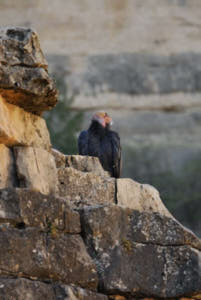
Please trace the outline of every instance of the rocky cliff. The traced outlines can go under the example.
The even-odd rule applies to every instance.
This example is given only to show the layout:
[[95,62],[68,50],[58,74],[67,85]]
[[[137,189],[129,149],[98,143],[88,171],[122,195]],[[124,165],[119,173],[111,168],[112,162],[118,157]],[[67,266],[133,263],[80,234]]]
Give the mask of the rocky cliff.
[[6,28],[1,31],[0,40],[0,113],[1,117],[0,132],[0,235],[0,299],[54,299],[87,300],[111,299],[120,300],[140,298],[179,298],[184,297],[201,299],[201,241],[190,231],[182,226],[169,212],[163,204],[157,190],[150,185],[142,184],[126,178],[118,179],[111,178],[102,168],[97,158],[72,155],[67,156],[51,148],[49,134],[45,123],[40,115],[44,110],[53,107],[57,101],[57,93],[47,71],[47,64],[40,49],[37,35],[34,31],[21,28]]
[[[201,132],[200,128],[201,120],[200,82],[201,58],[201,2],[196,0],[67,0],[50,1],[46,0],[29,1],[25,0],[1,0],[0,5],[0,26],[13,25],[35,28],[40,34],[42,46],[48,60],[50,73],[55,74],[59,82],[68,88],[63,91],[63,98],[73,99],[71,110],[75,112],[83,112],[83,121],[82,127],[88,126],[88,119],[93,110],[102,108],[112,114],[114,121],[114,125],[120,134],[123,146],[124,163],[123,168],[124,176],[132,178],[139,181],[148,182],[160,189],[163,200],[179,219],[201,235],[201,214],[197,208],[200,204],[201,187],[200,183],[201,163]],[[58,147],[65,148],[65,143],[60,145],[52,139],[53,143]],[[67,147],[70,154],[76,147]],[[69,123],[75,124],[71,117]],[[59,120],[53,116],[59,126]]]

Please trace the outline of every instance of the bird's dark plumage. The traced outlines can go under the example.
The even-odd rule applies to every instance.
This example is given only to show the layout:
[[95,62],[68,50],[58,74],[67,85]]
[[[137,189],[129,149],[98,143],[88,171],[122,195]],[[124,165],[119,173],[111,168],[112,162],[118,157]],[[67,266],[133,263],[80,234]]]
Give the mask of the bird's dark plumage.
[[[94,116],[100,115],[100,120],[95,118],[92,119],[92,122],[88,130],[81,132],[78,141],[78,147],[80,155],[85,155],[98,157],[104,169],[110,173],[112,177],[120,178],[121,173],[121,152],[120,139],[118,134],[114,131],[110,130],[110,126],[111,118],[107,114],[103,113],[98,113]],[[105,122],[103,121],[105,117]]]

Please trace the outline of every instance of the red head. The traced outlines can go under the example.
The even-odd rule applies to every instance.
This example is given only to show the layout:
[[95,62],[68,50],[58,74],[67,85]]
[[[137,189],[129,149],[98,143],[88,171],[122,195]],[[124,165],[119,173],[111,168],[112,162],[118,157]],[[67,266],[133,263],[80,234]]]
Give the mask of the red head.
[[98,112],[94,114],[92,118],[92,121],[96,121],[104,127],[112,125],[112,118],[105,112]]

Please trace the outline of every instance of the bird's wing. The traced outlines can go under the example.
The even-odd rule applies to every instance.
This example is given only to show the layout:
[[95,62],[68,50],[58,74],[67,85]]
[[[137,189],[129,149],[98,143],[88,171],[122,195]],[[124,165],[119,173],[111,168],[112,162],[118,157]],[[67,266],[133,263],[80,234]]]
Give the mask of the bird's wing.
[[78,147],[79,155],[88,155],[88,131],[82,131],[79,136],[78,141]]
[[115,178],[119,178],[121,176],[122,162],[121,153],[120,138],[118,134],[116,132],[112,131],[111,134],[112,149],[113,159],[113,175]]

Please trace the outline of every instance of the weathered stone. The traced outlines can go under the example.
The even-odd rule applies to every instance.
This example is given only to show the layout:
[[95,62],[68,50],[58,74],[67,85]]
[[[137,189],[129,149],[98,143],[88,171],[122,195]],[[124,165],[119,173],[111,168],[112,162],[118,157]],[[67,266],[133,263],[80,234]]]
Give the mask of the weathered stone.
[[98,158],[96,157],[89,156],[73,155],[67,155],[66,158],[66,165],[67,167],[71,167],[83,172],[91,172],[96,174],[100,176],[110,177],[109,173],[105,171],[104,170]]
[[66,155],[62,153],[55,149],[52,149],[51,152],[54,157],[56,165],[57,168],[61,168],[61,167],[65,168],[66,166]]
[[[110,297],[109,295],[109,300],[127,300],[128,298],[123,297],[125,296],[117,295],[111,295]],[[151,300],[150,298],[149,300]]]
[[4,276],[19,276],[28,278],[45,280],[49,279],[63,282],[63,283],[76,285],[94,290],[97,286],[97,276],[94,264],[86,251],[84,243],[79,235],[73,235],[63,234],[53,237],[34,228],[18,229],[1,226],[0,231],[0,241],[1,245],[0,250],[0,274]]
[[0,298],[3,300],[16,300],[14,299],[21,300],[42,300],[46,299],[51,300],[55,300],[55,295],[52,286],[39,281],[30,280],[23,278],[0,278]]
[[16,182],[16,179],[14,165],[14,160],[13,155],[11,150],[4,145],[2,144],[0,144],[0,188],[10,187],[15,186]]
[[27,189],[18,188],[14,189],[8,188],[10,189],[0,189],[0,223],[4,223],[9,222],[17,227],[24,226],[38,227],[44,231],[49,233],[53,235],[56,235],[61,232],[72,233],[81,233],[80,222],[80,218],[78,213],[74,211],[69,207],[64,199],[52,196],[53,195],[44,195],[40,193],[33,190]]
[[74,286],[58,284],[52,283],[54,284],[48,284],[41,281],[31,280],[23,278],[16,278],[2,277],[0,280],[0,298],[3,300],[46,300],[44,299],[53,300],[107,300],[108,298],[107,296]]
[[22,145],[25,146],[34,146],[44,148],[49,150],[51,145],[50,143],[50,139],[46,124],[44,120],[38,116],[32,114],[24,111],[24,110],[14,105],[7,103],[4,98],[3,99],[0,94],[0,142],[8,146]]
[[[184,227],[176,220],[172,217],[168,217],[155,212],[142,212],[128,208],[125,208],[114,205],[115,206],[108,206],[98,207],[81,210],[82,220],[84,223],[88,219],[94,232],[104,231],[103,235],[105,237],[113,234],[113,238],[121,240],[127,237],[132,241],[139,243],[145,243],[158,244],[164,246],[171,246],[188,245],[197,249],[201,250],[201,240],[190,231]],[[100,218],[102,220],[100,225],[99,222]],[[109,240],[109,236],[105,241]]]
[[37,34],[30,29],[14,27],[12,28],[4,28],[0,30],[0,94],[9,102],[25,109],[25,110],[40,114],[42,111],[51,109],[57,103],[57,92],[53,82],[50,78],[47,71],[47,63],[41,51]]
[[109,173],[105,171],[104,170],[98,158],[96,157],[89,156],[75,155],[66,155],[54,149],[52,149],[52,153],[55,159],[56,164],[57,168],[61,168],[70,167],[82,172],[91,172],[96,174],[100,176],[110,177]]
[[62,299],[69,300],[108,300],[108,297],[102,294],[96,293],[89,290],[84,289],[77,287],[70,286],[64,285],[57,285],[53,287],[56,295],[56,299],[59,300],[64,300]]
[[108,177],[102,177],[90,172],[88,173],[79,171],[73,168],[58,168],[59,191],[59,195],[68,199],[72,202],[71,203],[78,207],[81,207],[87,205],[91,205],[111,203],[115,203],[115,179]]
[[54,158],[50,153],[43,149],[31,147],[14,147],[14,151],[16,159],[17,174],[20,183],[20,187],[25,187],[39,191],[42,193],[47,194],[51,193],[55,194],[58,189],[58,184],[57,171]]
[[160,198],[159,192],[153,187],[147,184],[141,184],[136,182],[131,179],[127,178],[128,179],[117,179],[117,203],[118,205],[128,207],[137,210],[141,212],[157,212],[165,216],[171,217],[170,213],[164,205],[161,199]]
[[171,297],[186,296],[201,293],[201,272],[199,266],[201,259],[201,241],[190,232],[185,230],[178,222],[163,215],[156,213],[139,212],[131,209],[114,206],[107,206],[103,207],[86,208],[81,211],[81,220],[85,242],[88,247],[89,252],[93,258],[99,272],[101,291],[105,293],[114,294],[120,294],[136,296],[144,295],[148,296],[152,295],[156,297]]

